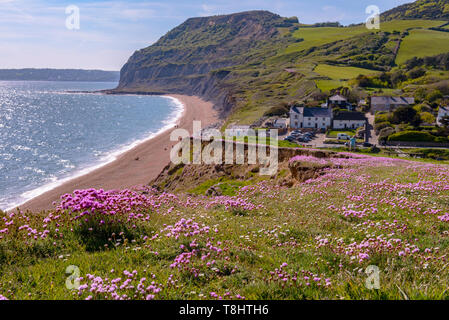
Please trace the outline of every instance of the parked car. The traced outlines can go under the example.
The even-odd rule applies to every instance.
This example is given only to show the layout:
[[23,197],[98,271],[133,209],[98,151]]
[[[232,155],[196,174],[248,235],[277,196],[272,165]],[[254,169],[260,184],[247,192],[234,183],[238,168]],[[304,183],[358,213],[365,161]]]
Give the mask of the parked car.
[[337,140],[350,140],[351,138],[348,134],[344,133],[338,133],[337,138]]

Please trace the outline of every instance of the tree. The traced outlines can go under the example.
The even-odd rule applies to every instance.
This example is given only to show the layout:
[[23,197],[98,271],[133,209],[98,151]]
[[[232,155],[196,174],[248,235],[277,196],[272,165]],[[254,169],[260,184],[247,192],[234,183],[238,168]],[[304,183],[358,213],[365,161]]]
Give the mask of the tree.
[[434,102],[439,99],[442,99],[443,97],[442,93],[438,90],[433,90],[433,91],[429,93],[426,97],[426,100],[430,102],[430,103]]
[[407,123],[411,123],[416,121],[417,111],[412,107],[408,106],[404,106],[396,109],[393,113],[391,122],[395,124]]
[[420,115],[422,122],[429,124],[431,124],[435,123],[436,119],[434,115],[429,112],[421,112]]

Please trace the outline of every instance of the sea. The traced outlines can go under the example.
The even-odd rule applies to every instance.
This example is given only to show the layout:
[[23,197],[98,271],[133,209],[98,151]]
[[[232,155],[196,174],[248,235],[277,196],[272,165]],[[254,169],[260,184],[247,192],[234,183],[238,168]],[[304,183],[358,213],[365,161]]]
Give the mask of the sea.
[[151,138],[174,125],[182,114],[183,106],[181,102],[171,97],[140,95],[108,95],[82,92],[115,88],[117,83],[89,82],[0,81],[0,210],[10,210],[60,185],[69,180],[87,173],[113,161],[122,153]]

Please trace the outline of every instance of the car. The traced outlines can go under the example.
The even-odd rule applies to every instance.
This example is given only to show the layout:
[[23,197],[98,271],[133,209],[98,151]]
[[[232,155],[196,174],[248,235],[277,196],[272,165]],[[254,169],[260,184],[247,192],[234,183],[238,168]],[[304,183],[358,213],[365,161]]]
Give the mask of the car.
[[351,138],[348,134],[344,133],[338,133],[337,138],[337,140],[350,140]]

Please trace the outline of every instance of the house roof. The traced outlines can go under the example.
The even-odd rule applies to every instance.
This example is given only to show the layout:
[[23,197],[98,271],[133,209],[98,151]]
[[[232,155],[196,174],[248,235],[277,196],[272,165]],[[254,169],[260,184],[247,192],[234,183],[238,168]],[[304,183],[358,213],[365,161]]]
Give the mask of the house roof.
[[381,96],[375,96],[371,98],[371,104],[386,104],[395,105],[414,104],[416,100],[412,97],[401,97]]
[[334,120],[346,120],[361,121],[365,121],[366,119],[365,115],[363,113],[359,112],[341,112],[334,116]]
[[449,112],[449,106],[445,106],[444,108],[444,106],[440,106],[439,109],[439,113],[445,113]]
[[287,124],[289,123],[289,119],[285,118],[280,118],[276,120],[275,123],[278,124]]
[[305,117],[329,117],[329,119],[332,115],[332,111],[331,110],[327,108],[315,107],[311,108],[297,107],[293,107],[290,112],[301,114]]
[[329,100],[334,101],[346,101],[348,100],[344,97],[340,95],[335,95],[331,97],[330,96]]

